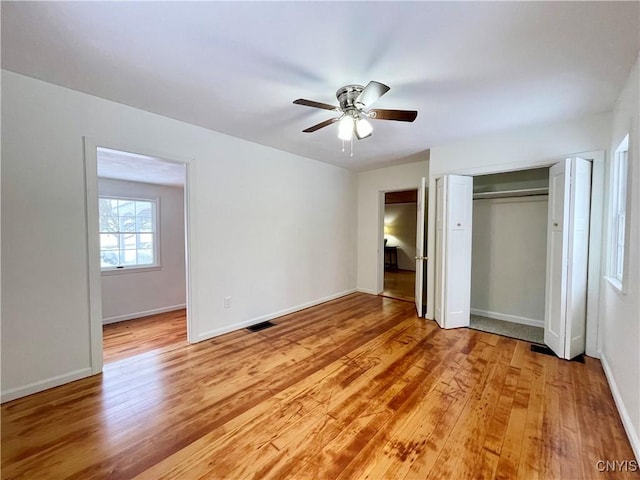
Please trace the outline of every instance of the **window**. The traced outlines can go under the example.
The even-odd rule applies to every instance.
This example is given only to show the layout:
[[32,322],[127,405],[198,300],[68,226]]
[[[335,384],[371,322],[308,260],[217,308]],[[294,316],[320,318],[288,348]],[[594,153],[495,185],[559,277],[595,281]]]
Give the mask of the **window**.
[[149,199],[135,199],[99,196],[100,257],[102,270],[110,270],[124,268],[154,267],[158,265],[157,231],[157,200]]
[[610,230],[610,252],[609,277],[618,288],[622,289],[624,284],[625,244],[625,227],[627,196],[627,170],[629,137],[627,135],[616,150],[612,160],[610,193],[611,205]]

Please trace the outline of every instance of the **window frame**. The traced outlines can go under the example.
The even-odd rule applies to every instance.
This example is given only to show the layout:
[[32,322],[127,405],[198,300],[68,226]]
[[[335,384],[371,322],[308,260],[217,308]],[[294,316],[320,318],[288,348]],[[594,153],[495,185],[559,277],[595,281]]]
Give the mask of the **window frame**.
[[609,253],[607,273],[607,280],[621,293],[626,294],[626,290],[628,274],[628,251],[629,219],[627,214],[629,203],[629,178],[628,174],[629,142],[629,134],[627,133],[616,149],[612,157],[610,172],[609,197],[610,201],[609,216]]
[[[138,201],[151,202],[153,211],[151,217],[152,219],[153,231],[144,233],[152,233],[153,239],[153,254],[154,258],[152,264],[138,264],[129,266],[125,265],[112,267],[103,267],[100,259],[99,262],[102,275],[109,275],[142,272],[147,272],[161,269],[160,242],[160,197],[146,197],[130,196],[114,194],[98,194],[98,218],[100,223],[100,200],[104,199],[113,200]],[[100,239],[101,232],[99,226],[98,235],[99,242],[98,249],[100,255],[102,251],[102,246]],[[136,234],[141,232],[131,232]],[[119,231],[118,234],[123,233]]]

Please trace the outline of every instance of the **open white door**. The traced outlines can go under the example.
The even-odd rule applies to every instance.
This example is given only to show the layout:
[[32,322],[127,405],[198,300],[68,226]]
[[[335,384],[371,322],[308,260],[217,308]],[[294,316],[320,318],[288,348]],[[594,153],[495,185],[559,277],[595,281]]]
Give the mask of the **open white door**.
[[473,177],[448,175],[436,180],[436,252],[435,319],[442,328],[469,327],[470,313],[471,263],[472,231]]
[[425,219],[426,179],[422,177],[420,186],[418,190],[417,201],[416,246],[415,267],[415,303],[418,317],[423,317],[424,313],[423,299],[424,285],[424,271],[426,258],[425,256]]
[[550,168],[549,189],[549,204],[547,234],[547,250],[544,341],[560,358],[570,359],[585,352],[586,328],[586,307],[591,174],[591,165],[589,161],[578,158],[569,158]]

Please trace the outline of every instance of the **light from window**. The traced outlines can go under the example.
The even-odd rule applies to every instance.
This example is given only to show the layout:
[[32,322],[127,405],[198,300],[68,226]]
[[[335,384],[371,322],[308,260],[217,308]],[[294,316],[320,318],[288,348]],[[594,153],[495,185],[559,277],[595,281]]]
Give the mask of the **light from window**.
[[610,221],[611,229],[611,250],[610,269],[609,276],[617,280],[622,287],[624,275],[625,239],[625,226],[627,195],[627,172],[628,150],[628,134],[615,152],[612,163],[611,178],[611,217]]
[[156,202],[152,200],[146,200],[106,197],[99,197],[100,250],[101,266],[103,270],[132,267],[147,267],[156,265]]

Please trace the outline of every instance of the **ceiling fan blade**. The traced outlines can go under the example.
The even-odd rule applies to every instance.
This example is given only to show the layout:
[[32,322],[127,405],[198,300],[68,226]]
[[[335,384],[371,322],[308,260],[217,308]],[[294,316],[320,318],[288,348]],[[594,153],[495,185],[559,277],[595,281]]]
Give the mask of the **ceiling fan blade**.
[[372,109],[367,112],[370,114],[370,118],[378,120],[391,120],[409,122],[413,122],[416,118],[418,113],[417,111],[399,110],[377,109]]
[[359,103],[365,106],[370,105],[390,90],[390,87],[379,82],[374,81],[370,81],[355,100],[355,103]]
[[305,99],[298,99],[293,101],[294,104],[302,105],[311,107],[318,108],[335,111],[338,111],[338,107],[324,103]]
[[305,133],[309,133],[314,132],[322,128],[332,124],[336,122],[341,118],[339,117],[335,117],[337,118],[332,118],[324,121],[315,125],[304,130],[302,131]]

